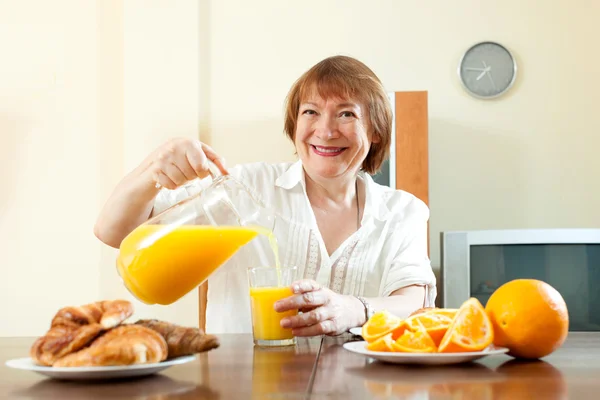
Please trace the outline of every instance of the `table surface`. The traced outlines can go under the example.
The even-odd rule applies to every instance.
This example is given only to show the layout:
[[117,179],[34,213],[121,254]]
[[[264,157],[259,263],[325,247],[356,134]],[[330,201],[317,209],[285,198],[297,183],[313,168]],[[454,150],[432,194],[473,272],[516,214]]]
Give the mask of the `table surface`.
[[187,364],[174,366],[149,377],[126,380],[98,382],[70,382],[51,379],[33,372],[7,368],[4,363],[9,359],[27,357],[33,338],[0,338],[0,399],[97,399],[101,398],[122,399],[387,399],[594,399],[600,398],[600,333],[571,333],[563,346],[554,353],[540,361],[526,362],[516,360],[507,355],[491,356],[473,362],[451,366],[405,366],[386,364],[346,351],[341,345],[351,337],[299,339],[296,346],[266,349],[253,346],[251,335],[221,335],[221,348],[198,356],[196,360]]

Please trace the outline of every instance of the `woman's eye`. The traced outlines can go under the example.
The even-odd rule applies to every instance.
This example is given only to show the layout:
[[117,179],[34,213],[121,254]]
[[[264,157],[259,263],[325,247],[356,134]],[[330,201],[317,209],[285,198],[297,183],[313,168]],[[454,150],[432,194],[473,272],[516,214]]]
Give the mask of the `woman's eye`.
[[304,111],[303,110],[303,114],[308,115],[316,115],[316,112],[314,110],[308,109]]
[[340,115],[343,117],[355,117],[355,114],[353,112],[349,111],[343,111]]

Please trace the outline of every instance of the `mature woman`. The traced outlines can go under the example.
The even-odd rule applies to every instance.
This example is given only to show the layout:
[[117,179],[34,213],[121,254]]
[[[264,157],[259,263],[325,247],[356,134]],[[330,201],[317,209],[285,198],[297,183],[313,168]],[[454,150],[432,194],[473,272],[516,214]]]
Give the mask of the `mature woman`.
[[[385,309],[402,317],[421,307],[433,306],[436,293],[435,280],[428,257],[427,235],[428,207],[412,194],[379,185],[368,175],[377,172],[389,153],[392,130],[392,110],[383,86],[375,74],[361,62],[350,57],[336,56],[319,62],[299,78],[288,93],[284,132],[293,141],[299,160],[294,163],[269,164],[259,162],[227,169],[217,152],[199,140],[183,139],[170,140],[152,153],[117,186],[101,213],[95,227],[95,235],[106,244],[117,247],[125,236],[151,216],[197,191],[202,178],[208,176],[210,160],[224,173],[233,175],[254,189],[262,202],[275,210],[278,218],[275,233],[279,242],[282,265],[297,265],[300,279],[292,287],[294,295],[275,304],[276,311],[298,309],[306,312],[283,320],[282,326],[292,328],[295,336],[336,335],[363,324],[373,311]],[[251,322],[245,270],[248,266],[227,264],[209,279],[207,330],[213,332],[251,332]]]

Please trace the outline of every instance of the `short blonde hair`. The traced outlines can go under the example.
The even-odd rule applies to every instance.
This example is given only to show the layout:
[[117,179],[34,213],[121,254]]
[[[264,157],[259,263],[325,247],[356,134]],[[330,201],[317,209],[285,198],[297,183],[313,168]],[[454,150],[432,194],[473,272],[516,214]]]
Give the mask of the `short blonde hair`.
[[362,169],[370,174],[377,173],[389,155],[392,131],[393,112],[386,92],[380,80],[371,69],[361,62],[348,56],[333,56],[323,60],[304,73],[294,84],[290,90],[286,99],[284,130],[287,136],[294,141],[296,127],[300,104],[315,91],[323,99],[331,98],[350,99],[357,101],[366,108],[367,116],[367,128],[372,130],[373,138],[378,138],[378,143],[372,143],[368,153],[362,165]]

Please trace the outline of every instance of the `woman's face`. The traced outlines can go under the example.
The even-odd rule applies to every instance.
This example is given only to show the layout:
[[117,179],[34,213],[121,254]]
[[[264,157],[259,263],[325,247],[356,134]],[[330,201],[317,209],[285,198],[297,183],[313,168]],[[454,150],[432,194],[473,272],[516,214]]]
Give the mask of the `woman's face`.
[[367,117],[363,105],[348,99],[340,99],[332,98],[324,99],[315,94],[300,104],[294,143],[300,159],[304,167],[310,176],[328,179],[356,175],[368,153],[373,139],[368,127]]

